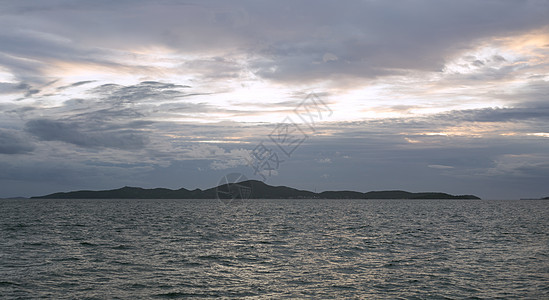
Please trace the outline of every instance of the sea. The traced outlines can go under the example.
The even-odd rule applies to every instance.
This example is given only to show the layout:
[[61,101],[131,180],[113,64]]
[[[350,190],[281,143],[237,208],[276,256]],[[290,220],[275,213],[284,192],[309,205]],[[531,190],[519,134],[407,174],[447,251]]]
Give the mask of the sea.
[[112,199],[90,200],[19,199],[0,201],[0,299],[202,299],[206,298],[247,299],[549,299],[549,201],[533,200],[248,200],[241,205],[226,205],[218,200],[148,200]]

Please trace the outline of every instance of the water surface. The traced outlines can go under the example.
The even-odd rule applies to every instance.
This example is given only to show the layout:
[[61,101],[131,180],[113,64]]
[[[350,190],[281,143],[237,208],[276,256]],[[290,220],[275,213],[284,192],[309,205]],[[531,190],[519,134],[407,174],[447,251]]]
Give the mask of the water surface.
[[30,298],[87,299],[121,298],[377,298],[431,299],[450,298],[549,298],[549,201],[401,200],[250,200],[244,206],[228,207],[215,200],[110,200],[0,200],[0,296],[4,299]]

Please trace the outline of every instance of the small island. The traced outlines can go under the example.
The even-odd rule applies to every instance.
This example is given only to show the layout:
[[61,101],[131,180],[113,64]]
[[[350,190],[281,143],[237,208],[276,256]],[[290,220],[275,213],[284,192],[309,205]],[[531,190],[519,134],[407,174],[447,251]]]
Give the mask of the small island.
[[125,187],[113,190],[93,191],[88,190],[68,192],[61,192],[31,198],[46,199],[215,199],[234,193],[234,189],[237,188],[239,193],[246,193],[242,198],[259,199],[474,199],[479,200],[479,197],[472,195],[451,195],[446,193],[434,192],[428,192],[414,193],[400,190],[360,192],[352,191],[326,191],[318,193],[305,190],[300,190],[284,186],[272,186],[256,180],[247,180],[233,185],[233,186],[222,185],[204,190],[198,189],[190,190],[183,188],[177,190],[173,190],[165,188],[146,189],[137,187]]

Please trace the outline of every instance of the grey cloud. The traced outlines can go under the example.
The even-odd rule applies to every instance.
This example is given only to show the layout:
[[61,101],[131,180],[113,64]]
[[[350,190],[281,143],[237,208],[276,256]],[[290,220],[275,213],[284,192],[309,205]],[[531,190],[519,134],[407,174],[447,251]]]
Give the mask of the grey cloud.
[[[414,190],[442,190],[446,192],[512,197],[524,195],[493,191],[502,182],[517,180],[521,177],[538,175],[537,179],[548,179],[545,157],[535,157],[524,162],[511,160],[501,161],[500,156],[509,157],[547,151],[544,143],[531,143],[519,137],[500,137],[488,135],[483,139],[463,137],[421,136],[422,143],[412,144],[405,141],[402,132],[418,133],[435,131],[458,125],[466,125],[477,121],[465,121],[457,115],[453,118],[441,114],[436,118],[394,119],[319,125],[318,132],[334,132],[330,135],[313,135],[281,165],[278,176],[269,178],[269,184],[283,184],[296,186],[317,180],[318,188],[333,189],[369,189],[400,188]],[[184,169],[191,175],[180,175],[182,170],[172,171],[180,177],[168,179],[173,184],[190,184],[195,176],[202,176],[205,182],[223,175],[214,172],[226,172],[230,169],[240,168],[251,179],[254,172],[244,164],[243,154],[252,149],[262,140],[270,141],[265,136],[274,129],[272,125],[246,125],[235,123],[199,125],[195,124],[176,124],[169,122],[148,123],[142,119],[131,123],[78,123],[66,121],[39,120],[39,124],[49,128],[46,133],[41,132],[42,139],[60,139],[50,131],[60,131],[72,143],[94,148],[103,146],[91,146],[72,136],[80,133],[93,138],[99,127],[104,126],[105,132],[124,132],[124,128],[136,128],[151,127],[151,133],[157,133],[147,152],[150,157],[171,162],[163,167],[153,165],[155,174],[161,174],[171,165],[185,160],[202,171]],[[193,139],[221,140],[226,137],[245,136],[242,140],[243,144],[214,144],[192,143]],[[331,182],[326,182],[315,179],[316,174],[330,174]],[[94,173],[111,167],[99,165],[104,158],[97,158]],[[542,186],[537,182],[526,185],[534,192],[539,193]],[[166,184],[156,178],[150,178],[149,184],[156,186]],[[331,159],[331,164],[313,163],[319,159]],[[94,130],[84,130],[83,124],[92,124]],[[434,168],[429,166],[452,166],[453,168]],[[105,153],[101,151],[96,157],[104,157]],[[518,118],[508,122],[522,122]],[[172,134],[178,138],[166,137]],[[137,160],[133,157],[128,162]],[[121,155],[119,151],[112,151]]]
[[22,93],[27,97],[32,96],[32,95],[40,92],[40,90],[32,87],[32,86],[27,83],[22,82],[20,83],[12,83],[0,82],[0,94]]
[[541,80],[532,80],[524,89],[509,95],[502,96],[513,104],[513,106],[518,106],[536,108],[549,108],[549,85],[547,81]]
[[[60,141],[82,147],[94,148],[98,147],[124,149],[138,149],[143,148],[149,143],[149,135],[161,125],[150,127],[156,123],[146,119],[151,118],[180,117],[182,113],[191,116],[197,113],[204,113],[216,109],[205,104],[198,104],[188,103],[179,99],[199,94],[186,92],[189,86],[153,81],[145,81],[138,84],[128,86],[112,84],[107,84],[87,90],[88,97],[83,99],[71,99],[66,101],[60,106],[37,110],[30,107],[26,110],[19,108],[10,110],[10,114],[15,114],[27,121],[25,127],[26,131],[44,141]],[[68,86],[78,86],[87,84],[81,81]],[[168,127],[174,128],[174,124],[169,123]],[[47,119],[38,116],[49,115]]]
[[118,122],[129,119],[139,119],[145,117],[145,113],[138,110],[134,108],[128,107],[114,106],[106,106],[102,108],[101,105],[98,105],[97,109],[87,109],[87,107],[82,108],[80,111],[76,107],[73,112],[72,118],[79,121],[84,123],[88,126],[96,127],[109,122]]
[[50,157],[46,159],[34,156],[24,160],[0,160],[0,182],[2,186],[1,192],[9,194],[13,196],[36,196],[61,191],[77,189],[102,189],[106,186],[116,188],[126,185],[145,185],[146,181],[138,181],[138,178],[152,168],[146,167],[136,164],[121,166],[106,163],[101,165],[90,164],[85,161],[78,161],[67,159],[64,157]]
[[[90,80],[68,83],[59,89],[88,88],[76,99],[68,99],[62,105],[50,104],[48,97],[40,98],[50,78],[42,78],[43,72],[58,62],[106,66],[130,72],[143,68],[134,49],[166,49],[177,58],[168,61],[177,66],[176,73],[197,74],[197,84],[216,90],[223,79],[245,78],[250,72],[269,80],[298,85],[320,80],[331,80],[339,84],[344,80],[364,86],[370,78],[419,70],[440,71],[449,56],[465,51],[490,38],[518,34],[547,25],[549,7],[545,1],[350,1],[343,3],[332,1],[188,1],[52,1],[3,1],[0,16],[0,65],[16,76],[18,83],[0,83],[0,94],[19,93],[34,98],[1,107],[5,108],[0,125],[15,129],[25,124],[26,133],[7,130],[0,131],[0,154],[32,153],[34,160],[21,170],[16,163],[3,163],[2,170],[11,165],[11,172],[0,173],[5,181],[37,175],[36,182],[49,180],[52,174],[69,172],[71,179],[88,172],[86,180],[111,171],[99,188],[138,172],[124,172],[126,167],[137,161],[155,169],[157,175],[176,164],[169,176],[143,175],[143,182],[153,185],[164,185],[162,178],[175,184],[201,184],[221,174],[206,171],[194,172],[187,168],[213,170],[244,167],[243,154],[267,138],[274,126],[235,123],[197,124],[171,122],[170,117],[195,116],[213,111],[235,115],[255,114],[236,105],[231,109],[218,109],[214,104],[196,103],[194,96],[206,94],[186,86],[151,80],[132,85],[110,84],[95,86]],[[538,193],[548,179],[546,157],[532,154],[547,152],[547,138],[539,136],[502,136],[487,131],[482,138],[431,136],[423,134],[463,126],[482,126],[489,122],[519,132],[547,132],[548,109],[547,102],[547,82],[539,78],[518,94],[492,95],[511,104],[508,108],[459,111],[422,118],[394,119],[319,125],[318,134],[310,137],[280,169],[279,184],[323,181],[313,176],[330,173],[330,182],[324,181],[326,188],[339,189],[375,188],[442,189],[449,192],[496,193],[494,187],[523,175],[537,176],[537,183],[527,183]],[[477,81],[506,79],[519,68],[529,67],[519,63],[509,66],[511,58],[502,54],[485,58],[471,57],[466,62],[469,68],[479,70],[472,75],[461,74],[445,79],[442,84],[458,86]],[[64,154],[71,151],[70,166],[57,167],[61,160],[50,162],[59,153],[49,153],[51,149]],[[512,155],[533,155],[531,160],[515,161]],[[277,103],[276,107],[292,110],[292,101]],[[205,144],[197,141],[225,141],[242,144]],[[58,183],[67,189],[73,189],[62,176]],[[414,108],[404,103],[392,109],[403,110]],[[36,162],[43,162],[40,173],[36,174]],[[488,183],[486,174],[498,174]],[[419,143],[410,143],[405,137],[416,139]],[[271,109],[276,105],[259,103]],[[336,156],[339,151],[348,158]]]
[[106,131],[119,130],[126,130],[131,128],[132,129],[144,128],[150,125],[154,124],[154,122],[145,120],[135,120],[137,121],[132,121],[125,123],[109,123],[102,125],[98,125],[98,129]]
[[104,84],[87,90],[86,93],[93,97],[90,99],[71,99],[64,102],[63,110],[70,110],[71,118],[94,123],[117,122],[121,120],[130,119],[134,120],[150,117],[163,118],[171,116],[180,118],[182,113],[191,116],[197,113],[204,113],[216,110],[216,108],[205,103],[193,103],[184,100],[190,97],[200,96],[209,94],[188,91],[191,87],[187,85],[183,85],[154,81],[145,81],[132,85]]
[[190,95],[184,92],[180,89],[189,88],[189,86],[170,83],[165,83],[153,81],[145,81],[138,84],[125,86],[114,84],[105,84],[95,88],[89,92],[91,92],[96,94],[103,98],[103,100],[112,104],[128,103],[146,101],[164,100],[168,99],[173,100]]
[[[38,83],[45,83],[41,76],[43,68],[47,68],[52,60],[59,60],[77,62],[86,62],[107,65],[117,65],[117,64],[105,58],[112,55],[111,51],[94,48],[85,48],[77,45],[69,41],[61,41],[47,38],[50,34],[46,32],[37,32],[30,30],[18,30],[6,32],[0,30],[0,60],[0,64],[6,67],[20,80]],[[13,28],[13,25],[9,26],[0,17],[0,25],[9,28]]]
[[86,81],[82,81],[73,83],[69,85],[65,86],[58,87],[57,90],[62,90],[74,87],[82,86],[83,85],[95,82],[94,80],[88,80]]
[[[185,91],[190,86],[152,81],[146,81],[133,85],[104,84],[84,91],[86,97],[82,99],[71,99],[64,101],[63,106],[50,109],[46,112],[51,115],[63,117],[70,116],[71,120],[84,124],[89,128],[102,129],[108,124],[110,125],[123,123],[129,121],[142,121],[147,117],[162,114],[159,110],[169,108],[171,112],[181,109],[187,109],[191,113],[197,109],[200,105],[179,101],[184,98],[199,95],[199,93],[188,93]],[[78,82],[68,86],[81,85],[87,83]]]
[[[332,74],[341,74],[362,77],[373,77],[405,69],[427,70],[434,71],[440,70],[447,57],[469,46],[471,42],[477,39],[520,30],[527,30],[547,25],[547,21],[543,16],[549,9],[541,2],[520,3],[506,2],[475,2],[467,1],[453,2],[443,1],[381,2],[347,2],[344,7],[330,7],[330,3],[313,4],[304,11],[304,3],[289,5],[291,9],[289,20],[281,25],[295,28],[296,33],[287,35],[277,43],[271,43],[263,56],[270,57],[270,64],[261,63],[255,64],[259,69],[258,74],[281,80],[295,80],[297,76],[303,80],[326,77]],[[319,63],[324,53],[332,53],[338,60]],[[313,25],[296,24],[298,18]],[[336,25],[338,20],[345,19],[346,26]],[[471,6],[475,6],[478,10],[472,11]]]
[[41,74],[40,69],[43,65],[39,62],[35,61],[30,61],[24,58],[16,58],[11,55],[6,54],[2,52],[2,48],[0,45],[0,65],[10,70],[19,80],[27,81],[35,81],[42,82],[43,80],[40,76]]
[[493,55],[492,57],[492,61],[497,62],[503,62],[508,61],[505,58],[500,55]]
[[[10,106],[10,109],[5,110],[5,113],[8,114],[15,114],[21,116],[25,115],[26,113],[36,111],[37,109],[36,107],[30,106]],[[1,105],[0,108],[1,109],[2,109]]]
[[22,83],[18,84],[14,83],[0,82],[0,93],[6,94],[28,89],[28,85]]
[[472,64],[472,65],[478,67],[483,66],[486,64],[480,60],[475,60]]
[[488,108],[472,110],[455,111],[431,117],[431,119],[439,118],[452,119],[455,121],[476,122],[511,122],[515,121],[519,122],[532,120],[543,121],[549,121],[549,107],[518,107],[516,108]]
[[33,144],[28,141],[28,138],[23,137],[22,134],[14,130],[0,129],[0,154],[19,154],[32,152],[35,148]]
[[222,57],[214,57],[208,60],[202,59],[191,60],[183,63],[181,66],[181,68],[188,72],[200,74],[201,78],[204,80],[213,80],[225,78],[236,78],[240,77],[240,73],[242,70],[243,66],[236,62]]
[[305,83],[317,80],[337,80],[342,77],[363,78],[391,75],[402,74],[401,70],[379,67],[374,65],[369,61],[336,61],[322,62],[322,53],[316,54],[303,54],[286,57],[280,57],[270,60],[261,59],[253,62],[252,66],[256,74],[264,78],[279,81],[299,83],[297,82]]
[[[222,1],[191,1],[184,3],[174,1],[152,2],[145,1],[96,2],[92,5],[85,1],[36,3],[12,4],[5,8],[9,18],[0,19],[1,28],[15,28],[21,35],[0,30],[0,43],[4,52],[37,59],[46,63],[51,58],[117,65],[115,58],[118,54],[106,49],[128,49],[134,46],[153,45],[164,45],[183,53],[200,54],[211,53],[214,58],[230,53],[245,54],[258,75],[278,81],[312,80],[343,77],[373,77],[405,70],[440,70],[447,57],[470,46],[472,42],[489,37],[511,34],[547,26],[549,8],[544,1],[419,1],[349,1],[342,4],[329,1],[282,1],[272,2],[234,1],[230,3]],[[217,61],[213,67],[205,61],[197,61],[194,67],[211,69],[220,68],[222,76],[233,76],[241,66]],[[26,64],[22,61],[4,58],[4,64],[27,76],[31,76],[31,71],[40,72],[39,66]],[[23,17],[35,20],[30,26],[24,26]],[[28,27],[40,28],[40,32],[23,30]],[[331,59],[324,59],[328,53]]]
[[[532,138],[542,142],[548,138],[538,137],[527,134],[547,132],[547,123],[549,119],[549,110],[540,108],[516,108],[494,109],[485,109],[455,111],[423,117],[385,119],[354,122],[343,122],[320,126],[316,131],[332,133],[318,137],[314,136],[306,142],[322,139],[323,143],[327,145],[339,145],[344,148],[349,147],[364,147],[365,153],[382,149],[420,149],[424,151],[431,148],[434,152],[428,155],[424,153],[426,157],[436,157],[436,152],[446,148],[465,149],[474,149],[480,145],[494,147],[502,147],[496,151],[492,148],[488,153],[494,154],[500,151],[520,152],[521,150],[544,152],[545,143],[532,143]],[[428,164],[439,165],[453,165],[453,162],[437,161]],[[462,165],[466,162],[456,162],[456,164]],[[478,133],[470,130],[477,129]],[[450,135],[443,135],[446,131]],[[439,135],[430,133],[444,133]],[[506,136],[500,134],[512,134]]]
[[144,147],[147,142],[147,138],[138,132],[130,130],[104,131],[88,131],[76,123],[56,121],[44,119],[37,119],[26,122],[26,131],[45,141],[60,141],[83,147],[100,147],[124,149],[139,149]]

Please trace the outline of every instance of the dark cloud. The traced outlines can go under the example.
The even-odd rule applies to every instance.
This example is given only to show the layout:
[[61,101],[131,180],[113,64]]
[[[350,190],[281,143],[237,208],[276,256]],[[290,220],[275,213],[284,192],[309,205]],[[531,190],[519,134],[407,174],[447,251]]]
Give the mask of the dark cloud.
[[58,87],[57,90],[63,90],[69,88],[76,87],[84,85],[95,82],[94,80],[89,80],[85,81],[81,81],[70,84],[70,85]]
[[[457,2],[439,1],[399,1],[395,2],[369,1],[367,2],[348,2],[344,5],[324,2],[320,3],[296,2],[288,5],[285,22],[281,22],[280,32],[289,31],[293,28],[292,33],[283,36],[261,49],[261,59],[253,65],[258,69],[258,74],[269,78],[288,81],[330,78],[331,76],[370,77],[391,74],[404,70],[421,70],[436,71],[441,70],[446,59],[453,54],[470,46],[472,41],[486,37],[546,26],[549,8],[541,2],[518,3],[488,1],[484,2],[464,1]],[[280,14],[272,14],[261,29],[270,28],[270,23],[275,24]],[[268,8],[277,12],[281,8],[274,5]],[[332,58],[327,60],[326,55]]]
[[134,103],[148,101],[159,101],[168,99],[172,101],[190,95],[182,90],[191,87],[186,85],[182,85],[152,81],[144,81],[138,84],[125,86],[114,84],[105,84],[95,88],[91,92],[102,98],[102,101],[115,105],[125,103]]
[[[66,157],[48,157],[48,160],[41,157],[30,157],[26,160],[0,160],[0,182],[2,182],[2,194],[14,196],[31,196],[75,189],[103,189],[104,187],[117,188],[122,186],[135,184],[140,174],[150,171],[150,167],[143,167],[139,163],[130,165],[120,166],[113,164],[104,163],[100,165],[94,165],[93,163],[71,160]],[[145,186],[144,181],[139,181],[139,185]]]
[[[280,1],[274,2],[236,1],[229,3],[222,1],[191,1],[183,3],[176,1],[97,2],[92,5],[85,1],[66,2],[10,4],[5,10],[10,17],[0,21],[0,43],[3,55],[0,62],[22,77],[32,77],[32,71],[38,74],[43,66],[53,59],[85,62],[102,65],[124,66],[116,60],[117,52],[108,49],[129,49],[146,45],[164,45],[181,53],[196,54],[212,53],[215,59],[188,61],[181,65],[197,71],[202,70],[204,76],[237,77],[242,66],[219,57],[227,54],[246,55],[251,62],[250,66],[257,74],[266,78],[288,82],[349,77],[364,78],[396,73],[406,70],[440,70],[448,56],[471,46],[471,42],[486,38],[536,29],[548,25],[549,7],[545,1],[419,1],[349,1],[342,4],[329,1]],[[24,25],[26,17],[33,19],[33,31]],[[473,63],[480,66],[484,63],[480,60]],[[32,63],[19,57],[34,59]]]
[[0,154],[20,154],[32,152],[35,148],[33,144],[28,141],[28,138],[23,137],[22,134],[16,131],[3,129],[0,128]]
[[26,124],[26,131],[45,141],[60,141],[76,145],[82,147],[100,147],[126,149],[139,149],[144,147],[147,142],[147,138],[140,132],[129,130],[90,131],[76,123],[56,121],[45,119],[30,120]]
[[516,108],[486,108],[482,109],[458,111],[442,114],[442,116],[435,116],[432,118],[439,118],[454,119],[454,121],[477,122],[503,122],[526,121],[532,120],[533,121],[542,121],[546,122],[549,121],[549,107],[538,108],[530,107],[522,108],[518,107]]
[[33,87],[27,83],[22,82],[20,83],[12,83],[0,82],[0,94],[22,93],[27,97],[32,96],[32,95],[40,92],[41,91]]
[[519,107],[544,108],[544,109],[549,108],[549,85],[547,81],[541,80],[532,80],[522,89],[509,95],[501,96],[506,98],[513,106]]

